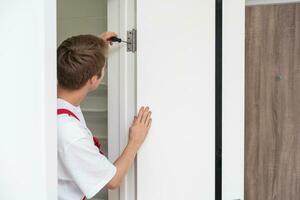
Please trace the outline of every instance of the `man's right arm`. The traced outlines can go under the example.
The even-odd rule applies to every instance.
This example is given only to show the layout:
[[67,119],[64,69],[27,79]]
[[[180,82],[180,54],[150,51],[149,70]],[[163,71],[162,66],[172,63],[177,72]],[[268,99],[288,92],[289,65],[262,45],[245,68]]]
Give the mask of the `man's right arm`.
[[152,121],[151,116],[151,112],[148,107],[144,108],[145,107],[141,107],[139,111],[138,116],[135,116],[132,124],[129,130],[129,138],[128,143],[121,155],[114,163],[115,166],[117,170],[115,175],[106,186],[107,186],[108,189],[115,189],[119,187],[124,178],[133,162],[138,150],[144,141],[146,137],[151,126]]

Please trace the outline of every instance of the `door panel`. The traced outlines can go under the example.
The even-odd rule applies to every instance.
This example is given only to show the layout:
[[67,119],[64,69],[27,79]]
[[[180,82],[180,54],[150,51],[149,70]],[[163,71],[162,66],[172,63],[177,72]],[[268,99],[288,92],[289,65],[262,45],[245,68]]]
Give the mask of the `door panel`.
[[137,106],[149,105],[153,111],[153,124],[147,139],[139,152],[137,162],[137,200],[170,199],[184,200],[189,199],[214,199],[214,152],[215,118],[214,114],[215,102],[215,90],[214,86],[215,80],[214,50],[215,38],[215,1],[204,1],[190,0],[186,1],[176,0],[170,0],[164,1],[155,0],[151,1],[137,1],[137,26],[138,34],[137,57]]
[[290,4],[288,5],[277,5],[246,7],[246,133],[245,160],[246,164],[245,178],[246,200],[295,200],[299,199],[300,193],[300,109],[299,105],[300,99],[300,4]]

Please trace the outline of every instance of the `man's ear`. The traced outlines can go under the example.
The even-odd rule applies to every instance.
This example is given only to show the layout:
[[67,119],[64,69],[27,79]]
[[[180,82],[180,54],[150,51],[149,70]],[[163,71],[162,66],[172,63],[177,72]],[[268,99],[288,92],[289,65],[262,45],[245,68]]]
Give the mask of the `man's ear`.
[[97,85],[99,79],[97,75],[95,75],[91,77],[90,80],[89,80],[92,87],[96,85]]
[[89,86],[89,91],[93,91],[93,90],[97,89],[99,80],[97,75],[95,75],[91,77],[88,82]]

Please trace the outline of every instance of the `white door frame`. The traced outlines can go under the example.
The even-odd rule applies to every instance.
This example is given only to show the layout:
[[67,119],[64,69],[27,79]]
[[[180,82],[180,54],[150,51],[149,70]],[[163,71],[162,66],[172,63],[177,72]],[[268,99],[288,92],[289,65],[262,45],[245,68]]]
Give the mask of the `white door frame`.
[[[111,161],[115,161],[122,152],[127,143],[128,135],[128,130],[136,110],[136,74],[136,67],[135,63],[136,57],[135,53],[127,52],[127,48],[125,43],[114,44],[110,50],[108,62],[108,156]],[[107,16],[108,17],[107,26],[108,31],[113,31],[118,33],[119,37],[126,40],[127,36],[127,30],[130,30],[136,27],[136,21],[135,0],[107,0],[108,7]],[[129,171],[122,184],[118,190],[113,191],[109,191],[109,200],[132,200],[136,199],[136,189],[135,178],[136,180],[135,164]]]

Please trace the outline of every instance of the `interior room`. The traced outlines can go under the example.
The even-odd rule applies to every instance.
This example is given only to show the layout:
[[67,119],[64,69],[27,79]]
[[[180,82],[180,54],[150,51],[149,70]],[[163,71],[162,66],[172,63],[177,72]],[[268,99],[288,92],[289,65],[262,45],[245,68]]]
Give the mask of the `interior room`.
[[[0,145],[0,199],[49,200],[57,199],[62,200],[210,200],[300,200],[300,0],[153,0],[149,1],[125,0],[0,0],[0,56],[2,76],[0,80],[2,114],[0,118],[2,127]],[[90,65],[87,56],[69,59],[65,64],[72,73],[78,71],[80,80],[87,75],[76,68],[77,64],[94,70],[81,86],[75,89],[64,88],[59,79],[61,55],[59,48],[62,43],[72,37],[78,42],[70,43],[80,50],[86,50],[100,56]],[[77,137],[75,129],[86,136],[79,139],[63,141],[61,119],[65,123],[74,126],[68,134]],[[71,107],[82,113],[79,121],[76,113],[59,113],[58,99],[64,100]],[[95,44],[99,51],[78,44],[87,35],[91,35],[89,42]],[[74,153],[62,158],[60,150],[61,144],[74,148]],[[62,171],[69,177],[65,185],[59,183]],[[106,63],[98,66],[99,59]],[[100,173],[99,182],[93,183]]]

